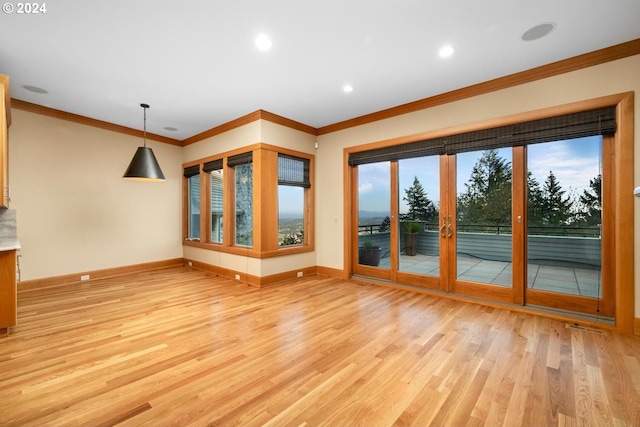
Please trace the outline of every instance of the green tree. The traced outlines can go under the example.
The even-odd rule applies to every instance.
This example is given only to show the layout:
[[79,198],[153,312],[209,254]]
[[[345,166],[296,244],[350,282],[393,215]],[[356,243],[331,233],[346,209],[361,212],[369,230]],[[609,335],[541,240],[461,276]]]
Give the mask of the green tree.
[[602,197],[601,184],[602,176],[599,175],[589,181],[589,188],[584,190],[582,195],[579,198],[580,207],[577,216],[577,220],[588,226],[597,226],[601,224],[602,220]]
[[499,156],[497,150],[492,149],[483,152],[473,168],[469,180],[465,185],[466,190],[457,199],[458,219],[461,223],[470,224],[511,224],[511,180],[512,172],[510,162]]
[[389,216],[386,216],[383,220],[383,221],[379,227],[378,231],[382,233],[390,230],[390,225],[391,221]]
[[563,190],[554,174],[551,170],[545,181],[543,188],[543,208],[542,217],[544,225],[549,225],[554,226],[565,225],[569,223],[572,216],[571,212],[572,202],[570,197],[565,195],[566,192]]
[[535,226],[543,225],[543,213],[545,208],[544,203],[544,195],[539,183],[533,176],[530,170],[527,174],[527,217],[528,225]]
[[429,221],[438,217],[438,212],[433,202],[428,198],[427,194],[417,176],[415,176],[412,186],[404,190],[406,195],[402,199],[407,202],[408,207],[408,211],[406,215],[404,215],[404,219],[411,220]]

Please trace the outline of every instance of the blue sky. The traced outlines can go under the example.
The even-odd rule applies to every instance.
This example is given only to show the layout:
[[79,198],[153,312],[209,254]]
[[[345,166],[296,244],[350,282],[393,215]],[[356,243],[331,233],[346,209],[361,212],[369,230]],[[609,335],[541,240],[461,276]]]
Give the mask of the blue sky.
[[[589,137],[563,141],[528,145],[528,168],[542,186],[550,171],[554,173],[560,184],[568,194],[580,195],[589,185],[589,181],[601,173],[600,161],[601,157],[601,137]],[[390,208],[390,198],[389,179],[390,169],[389,162],[384,162],[359,166],[359,184],[360,210],[389,212]],[[437,205],[439,201],[439,155],[420,158],[401,160],[399,164],[400,202],[400,212],[406,212],[407,208],[402,198],[405,194],[404,190],[412,185],[414,176],[417,176],[431,200]],[[457,159],[458,177],[466,177],[465,181],[458,184],[458,190],[464,190],[464,184],[470,175],[473,167],[482,153],[480,152],[458,154]],[[499,150],[499,155],[511,163],[511,148]]]

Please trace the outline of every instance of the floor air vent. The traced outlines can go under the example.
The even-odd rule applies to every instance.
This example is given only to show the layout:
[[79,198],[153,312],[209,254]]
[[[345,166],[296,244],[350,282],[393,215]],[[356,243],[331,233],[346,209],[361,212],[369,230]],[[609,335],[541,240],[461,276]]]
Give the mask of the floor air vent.
[[604,331],[600,329],[584,326],[576,323],[570,324],[569,325],[568,323],[564,325],[568,328],[594,333],[599,334],[604,334]]

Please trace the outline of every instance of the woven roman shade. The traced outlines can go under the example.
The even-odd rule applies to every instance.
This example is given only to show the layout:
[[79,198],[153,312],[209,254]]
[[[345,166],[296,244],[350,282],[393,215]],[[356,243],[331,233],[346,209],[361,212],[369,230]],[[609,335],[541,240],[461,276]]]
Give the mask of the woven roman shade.
[[216,160],[204,163],[203,167],[203,171],[207,173],[211,172],[211,171],[223,169],[223,159],[220,159]]
[[249,153],[245,153],[229,157],[228,156],[227,162],[227,166],[232,167],[233,167],[244,164],[252,163],[253,157],[253,152],[247,152]]
[[410,158],[444,154],[444,138],[437,138],[435,139],[425,140],[381,148],[360,152],[350,154],[349,159],[349,165],[353,166],[357,165]]
[[197,175],[200,173],[200,165],[195,165],[188,167],[184,168],[184,177],[187,178]]
[[614,135],[616,130],[615,107],[574,113],[489,129],[454,135],[446,138],[444,151],[448,154],[454,154],[462,152],[510,147],[578,138],[599,135]]
[[309,167],[309,160],[280,154],[278,156],[278,184],[280,185],[297,186],[306,188],[310,188]]
[[616,132],[615,106],[574,113],[509,125],[426,140],[375,149],[361,152],[351,153],[348,161],[351,166],[363,164],[442,154],[454,154],[464,152],[517,146],[599,135],[612,135]]

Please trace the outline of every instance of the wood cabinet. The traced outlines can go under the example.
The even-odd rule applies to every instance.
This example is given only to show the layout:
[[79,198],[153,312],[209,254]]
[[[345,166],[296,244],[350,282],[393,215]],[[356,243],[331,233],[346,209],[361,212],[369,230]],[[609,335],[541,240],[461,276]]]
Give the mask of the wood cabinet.
[[9,204],[9,200],[8,145],[8,128],[11,122],[10,107],[9,76],[0,74],[0,188],[2,195],[0,202],[0,207],[8,208]]
[[5,330],[17,324],[17,294],[16,271],[16,250],[8,250],[4,251],[0,251],[0,334]]

